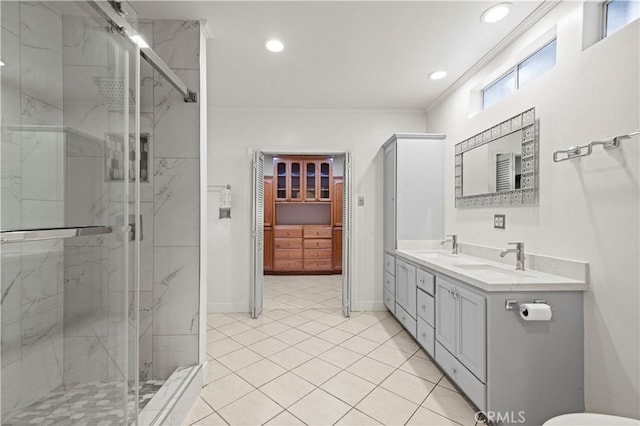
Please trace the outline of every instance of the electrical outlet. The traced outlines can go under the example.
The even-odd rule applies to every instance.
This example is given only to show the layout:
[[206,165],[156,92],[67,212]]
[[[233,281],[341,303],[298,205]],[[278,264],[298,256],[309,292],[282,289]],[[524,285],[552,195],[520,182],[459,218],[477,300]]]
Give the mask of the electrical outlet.
[[358,199],[358,206],[364,206],[364,202],[365,202],[364,196],[359,196]]
[[505,229],[506,227],[506,215],[502,214],[495,214],[494,217],[494,228],[497,229]]

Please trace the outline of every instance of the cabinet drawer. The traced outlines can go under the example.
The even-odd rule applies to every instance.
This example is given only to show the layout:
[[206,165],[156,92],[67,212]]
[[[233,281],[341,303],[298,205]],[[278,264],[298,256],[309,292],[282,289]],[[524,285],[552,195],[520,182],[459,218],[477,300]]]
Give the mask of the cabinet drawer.
[[395,276],[395,257],[391,255],[385,253],[384,258],[384,269],[388,272],[393,276]]
[[440,344],[436,341],[435,348],[435,358],[442,369],[449,377],[467,396],[480,410],[486,410],[486,386],[480,381]]
[[416,320],[409,315],[397,302],[396,304],[395,313],[396,317],[400,323],[404,326],[411,335],[415,338],[417,334],[417,325]]
[[434,275],[421,269],[417,269],[417,287],[434,296],[435,277]]
[[279,238],[302,238],[302,226],[280,226],[274,226],[274,237]]
[[279,271],[301,271],[303,263],[301,259],[274,259],[274,270]]
[[332,234],[332,230],[330,226],[304,226],[303,230],[304,238],[331,238]]
[[304,249],[304,257],[305,261],[310,260],[319,260],[332,259],[332,253],[331,249]]
[[297,259],[301,260],[303,258],[302,253],[302,249],[275,249],[274,252],[274,259],[276,260],[293,259]]
[[302,239],[296,238],[274,238],[274,247],[277,249],[302,249]]
[[386,271],[384,271],[384,289],[389,292],[393,295],[395,295],[395,279],[393,275]]
[[304,264],[304,271],[331,271],[333,267],[333,263],[331,258],[325,260],[309,260],[305,259]]
[[384,292],[384,303],[385,305],[389,310],[392,314],[395,314],[395,298],[393,294],[386,290]]
[[305,239],[304,242],[304,248],[307,249],[312,249],[310,248],[319,249],[331,249],[332,245],[332,241],[329,239]]
[[416,339],[425,350],[430,356],[435,358],[435,333],[434,328],[425,322],[422,318],[417,318],[417,335]]
[[424,291],[418,290],[417,295],[417,306],[418,316],[425,320],[431,327],[435,327],[435,308],[434,297],[429,294],[425,293]]

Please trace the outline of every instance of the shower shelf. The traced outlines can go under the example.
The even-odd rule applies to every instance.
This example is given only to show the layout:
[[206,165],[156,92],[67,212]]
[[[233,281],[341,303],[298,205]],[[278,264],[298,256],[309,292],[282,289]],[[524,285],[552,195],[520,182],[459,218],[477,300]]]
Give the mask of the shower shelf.
[[121,225],[117,226],[93,226],[79,227],[59,228],[9,231],[4,231],[0,232],[0,244],[23,242],[37,241],[53,239],[61,239],[108,234],[119,234],[125,232],[125,227]]

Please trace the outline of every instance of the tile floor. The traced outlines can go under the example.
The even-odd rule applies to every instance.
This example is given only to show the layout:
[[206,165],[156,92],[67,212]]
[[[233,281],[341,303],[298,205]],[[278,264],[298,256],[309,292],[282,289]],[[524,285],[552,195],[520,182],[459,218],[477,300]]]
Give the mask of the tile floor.
[[276,277],[268,275],[265,280],[265,311],[259,319],[253,321],[247,313],[209,314],[207,349],[210,359],[205,386],[184,422],[189,425],[379,425],[476,425],[474,408],[455,389],[389,312],[354,312],[351,318],[343,318],[341,311],[341,276]]

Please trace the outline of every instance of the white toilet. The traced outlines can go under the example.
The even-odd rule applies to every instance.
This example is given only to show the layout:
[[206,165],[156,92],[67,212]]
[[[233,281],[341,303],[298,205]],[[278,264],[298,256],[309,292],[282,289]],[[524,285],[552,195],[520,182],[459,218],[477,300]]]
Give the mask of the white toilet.
[[629,418],[609,415],[589,413],[572,413],[558,416],[550,419],[543,424],[543,426],[603,426],[640,425],[640,420]]

